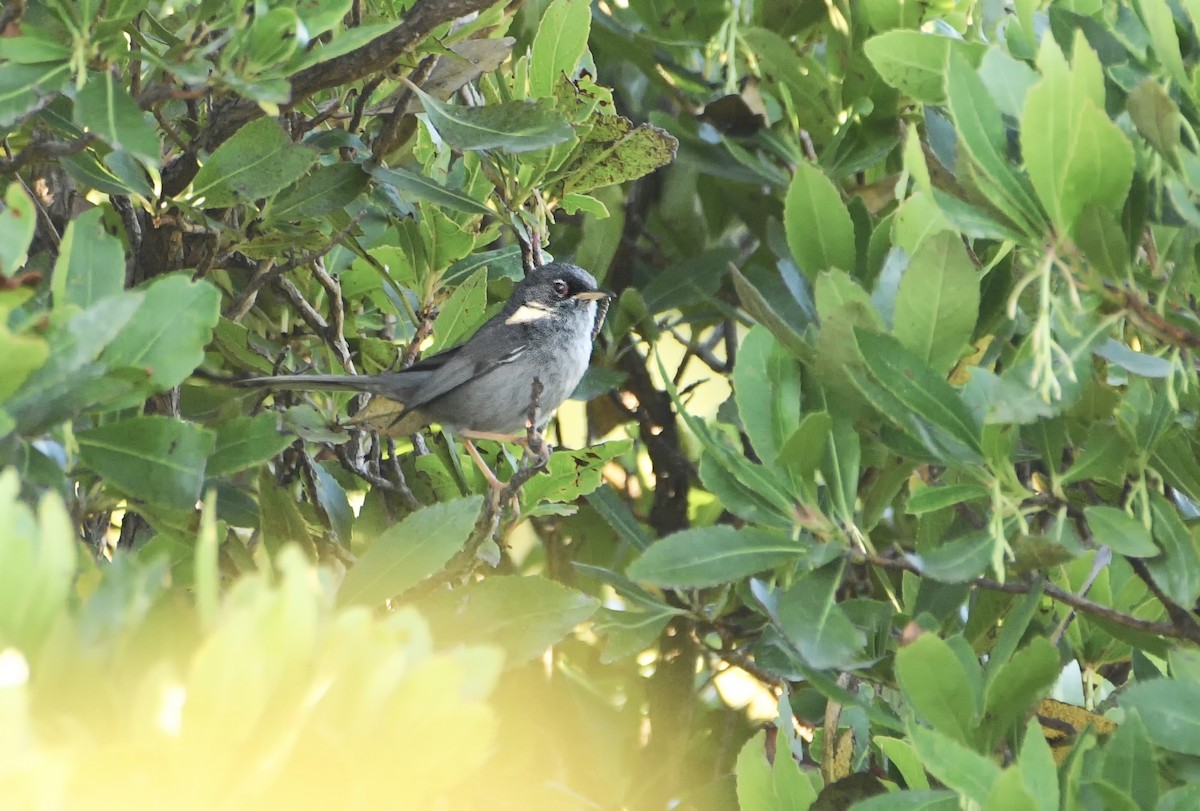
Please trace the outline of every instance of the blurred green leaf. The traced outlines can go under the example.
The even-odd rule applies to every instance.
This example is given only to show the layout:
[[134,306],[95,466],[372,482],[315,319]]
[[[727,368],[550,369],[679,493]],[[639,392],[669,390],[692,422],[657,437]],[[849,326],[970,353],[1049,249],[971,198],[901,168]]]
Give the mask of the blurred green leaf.
[[482,504],[482,496],[471,496],[466,498],[430,505],[410,514],[374,541],[368,551],[358,559],[339,589],[338,598],[340,604],[379,605],[440,570],[465,544],[478,518]]
[[20,65],[8,65],[0,74],[0,127],[8,128],[37,106],[43,98],[59,93],[70,75],[70,64],[65,61],[53,61],[38,64]]
[[1156,757],[1146,728],[1137,712],[1129,712],[1111,738],[1104,754],[1104,777],[1111,784],[1131,797],[1140,809],[1154,809],[1159,797],[1159,781]]
[[1000,777],[1001,769],[987,757],[977,753],[937,731],[910,725],[909,732],[918,753],[927,770],[945,785],[959,792],[982,806],[986,801],[996,780]]
[[[782,808],[791,811],[806,811],[817,798],[817,791],[787,750],[788,744],[783,732],[772,729],[759,732],[744,745],[738,755],[735,768],[739,811],[777,811]],[[772,759],[767,754],[767,736],[775,735]]]
[[515,667],[536,657],[568,635],[575,626],[591,617],[599,605],[596,599],[539,576],[501,577],[480,580],[452,590],[443,591],[421,601],[420,608],[429,621],[437,638],[444,644],[470,640],[485,639],[505,650],[505,667]]
[[479,269],[454,289],[439,308],[438,316],[434,324],[434,333],[435,339],[430,348],[431,353],[456,345],[476,330],[482,321],[487,302],[486,286],[487,280],[487,269]]
[[1180,143],[1181,114],[1177,105],[1154,78],[1147,77],[1127,96],[1126,103],[1130,116],[1139,133],[1174,167],[1178,167],[1179,161],[1177,153]]
[[190,423],[162,416],[140,416],[76,433],[81,462],[127,495],[135,499],[178,509],[193,509],[200,496],[205,473],[206,460],[214,448],[215,436],[211,431]]
[[1044,637],[1034,637],[1007,662],[997,669],[989,682],[984,699],[984,722],[991,732],[990,742],[997,742],[1024,719],[1027,713],[1055,683],[1062,668],[1058,652],[1054,645]]
[[1200,549],[1196,538],[1191,534],[1174,507],[1161,494],[1153,493],[1150,498],[1153,537],[1164,554],[1145,562],[1159,585],[1171,600],[1181,605],[1192,606],[1200,596]]
[[[32,335],[15,335],[0,323],[0,404],[6,401],[14,392],[18,391],[29,375],[42,366],[49,356],[49,348],[45,340]],[[0,431],[1,437],[8,431]]]
[[989,491],[980,485],[970,484],[950,484],[946,485],[922,487],[914,492],[906,502],[905,512],[912,515],[920,515],[935,511],[964,502],[989,497]]
[[104,210],[98,207],[88,210],[70,222],[64,234],[54,271],[52,289],[56,306],[76,305],[84,310],[100,299],[124,290],[125,276],[124,252],[119,241],[105,230],[103,222]]
[[0,275],[10,276],[22,266],[30,243],[33,238],[36,226],[36,209],[20,181],[14,181],[7,186],[4,201],[4,208],[0,213]]
[[302,177],[318,158],[316,150],[293,144],[278,122],[269,118],[260,118],[245,125],[214,151],[204,163],[192,182],[192,196],[199,203],[208,208],[224,207],[271,196]]
[[782,446],[798,427],[800,416],[800,372],[797,362],[780,347],[765,327],[760,325],[752,328],[743,339],[738,351],[738,359],[733,372],[732,381],[739,414],[746,432],[755,450],[763,460],[772,461],[779,455]]

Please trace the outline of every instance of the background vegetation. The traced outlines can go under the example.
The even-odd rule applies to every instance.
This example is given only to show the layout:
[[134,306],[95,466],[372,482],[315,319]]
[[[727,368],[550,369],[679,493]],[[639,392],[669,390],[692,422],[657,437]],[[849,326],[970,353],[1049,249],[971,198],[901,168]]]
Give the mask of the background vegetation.
[[[0,791],[10,808],[960,809],[1179,809],[1200,807],[1200,622],[1197,257],[1200,246],[1200,5],[1192,0],[933,0],[630,0],[255,0],[21,0],[0,11],[0,650]],[[461,449],[436,433],[392,443],[338,425],[364,403],[347,395],[246,393],[229,380],[280,371],[380,372],[461,340],[495,309],[539,253],[576,261],[617,292],[588,377],[550,435],[561,448],[541,475],[499,445],[484,448],[503,478],[524,482],[518,508],[494,506]]]

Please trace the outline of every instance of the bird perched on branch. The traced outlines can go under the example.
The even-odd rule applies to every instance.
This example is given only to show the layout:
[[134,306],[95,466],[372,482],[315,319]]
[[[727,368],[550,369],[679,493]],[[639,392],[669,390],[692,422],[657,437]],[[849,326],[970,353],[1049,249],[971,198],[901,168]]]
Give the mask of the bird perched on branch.
[[285,375],[238,380],[237,386],[299,390],[339,390],[373,394],[373,400],[353,421],[391,436],[409,435],[434,422],[461,438],[493,487],[500,485],[478,455],[471,439],[517,440],[527,427],[535,378],[539,385],[533,426],[540,430],[577,386],[589,363],[592,346],[612,294],[599,288],[594,277],[582,268],[561,261],[538,267],[517,284],[503,309],[464,343],[427,358],[403,370],[375,375]]

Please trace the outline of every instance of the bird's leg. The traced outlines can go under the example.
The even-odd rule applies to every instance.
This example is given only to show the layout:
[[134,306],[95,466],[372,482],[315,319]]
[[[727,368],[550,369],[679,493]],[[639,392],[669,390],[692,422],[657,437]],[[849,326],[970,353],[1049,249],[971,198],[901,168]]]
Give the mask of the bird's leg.
[[487,481],[493,493],[493,498],[498,498],[500,492],[504,489],[505,485],[498,479],[485,462],[477,449],[471,439],[460,434],[464,444],[475,463],[482,473]]

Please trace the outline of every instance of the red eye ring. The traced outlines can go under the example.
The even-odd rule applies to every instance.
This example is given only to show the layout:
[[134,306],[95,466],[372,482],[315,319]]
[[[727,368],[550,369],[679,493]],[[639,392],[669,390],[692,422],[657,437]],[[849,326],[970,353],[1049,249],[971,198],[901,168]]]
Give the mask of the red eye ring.
[[552,288],[555,294],[561,298],[565,298],[569,292],[569,285],[563,280],[559,279],[552,282]]

